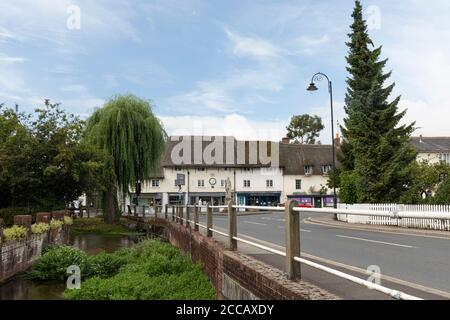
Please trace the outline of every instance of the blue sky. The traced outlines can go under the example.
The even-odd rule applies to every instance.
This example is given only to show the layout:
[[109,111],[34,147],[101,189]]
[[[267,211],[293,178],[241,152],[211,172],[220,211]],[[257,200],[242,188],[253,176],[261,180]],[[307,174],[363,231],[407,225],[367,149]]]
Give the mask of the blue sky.
[[[153,101],[155,113],[161,118],[169,134],[231,134],[241,138],[278,139],[286,133],[284,129],[293,114],[311,113],[322,116],[326,125],[321,138],[324,143],[330,142],[330,124],[326,83],[321,83],[319,92],[312,94],[305,91],[313,74],[318,71],[326,72],[333,80],[335,89],[336,119],[342,121],[346,74],[345,61],[347,36],[354,2],[350,0],[310,1],[207,1],[185,0],[146,1],[86,0],[1,0],[0,8],[0,100],[12,105],[17,102],[23,110],[32,110],[46,98],[59,102],[68,110],[85,117],[112,95],[129,92]],[[441,136],[450,135],[449,120],[450,81],[446,78],[450,71],[450,23],[447,17],[450,12],[450,3],[446,0],[410,0],[394,1],[363,1],[375,45],[383,45],[383,56],[389,58],[388,70],[393,70],[392,80],[397,84],[395,95],[402,95],[401,109],[409,108],[406,121],[417,121],[417,134]],[[75,17],[69,9],[74,5],[80,9],[80,29],[67,28],[67,21]]]

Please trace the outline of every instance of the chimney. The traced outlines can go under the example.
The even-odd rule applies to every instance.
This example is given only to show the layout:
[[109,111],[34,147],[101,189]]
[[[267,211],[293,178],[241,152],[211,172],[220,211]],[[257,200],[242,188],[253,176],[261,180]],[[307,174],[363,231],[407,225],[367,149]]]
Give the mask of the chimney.
[[282,140],[282,144],[289,144],[290,142],[290,138],[286,137],[283,137]]
[[335,146],[338,147],[340,147],[341,143],[341,139],[339,133],[336,133],[335,141],[333,142],[335,142]]

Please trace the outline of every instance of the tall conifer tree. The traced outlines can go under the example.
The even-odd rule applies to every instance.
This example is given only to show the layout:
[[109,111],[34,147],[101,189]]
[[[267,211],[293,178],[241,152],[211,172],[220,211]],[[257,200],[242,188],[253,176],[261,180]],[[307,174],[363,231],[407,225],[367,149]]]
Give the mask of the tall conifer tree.
[[361,1],[357,0],[352,16],[354,21],[351,27],[350,40],[347,44],[349,51],[347,59],[350,76],[347,80],[348,87],[345,102],[346,117],[342,128],[344,143],[341,150],[340,159],[343,166],[343,174],[354,173],[358,202],[363,203],[392,202],[398,201],[402,193],[407,189],[411,179],[411,164],[415,161],[416,153],[409,143],[410,136],[414,129],[415,123],[407,125],[399,125],[406,112],[398,110],[400,96],[390,102],[388,101],[395,84],[385,85],[392,72],[383,73],[387,60],[380,60],[381,47],[375,48],[368,34],[367,25],[363,17]]

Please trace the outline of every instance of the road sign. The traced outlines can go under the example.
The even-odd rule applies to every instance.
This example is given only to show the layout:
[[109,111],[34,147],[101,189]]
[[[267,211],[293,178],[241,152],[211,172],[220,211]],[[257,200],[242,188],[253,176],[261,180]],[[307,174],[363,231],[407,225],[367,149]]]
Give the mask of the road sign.
[[184,186],[185,184],[185,175],[183,174],[177,174],[177,186]]

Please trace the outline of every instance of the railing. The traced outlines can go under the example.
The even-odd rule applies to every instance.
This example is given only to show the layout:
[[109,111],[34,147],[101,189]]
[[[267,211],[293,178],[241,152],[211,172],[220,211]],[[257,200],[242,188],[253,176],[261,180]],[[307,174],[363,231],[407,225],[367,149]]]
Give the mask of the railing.
[[[450,205],[412,205],[390,204],[354,204],[350,205],[346,204],[340,204],[340,208],[344,209],[363,210],[369,210],[373,214],[366,216],[348,214],[338,214],[338,220],[350,223],[393,226],[409,228],[427,229],[445,231],[450,231]],[[420,216],[406,217],[387,215],[378,215],[374,212],[403,212],[401,211],[412,212],[421,212]],[[438,218],[434,218],[434,213],[438,213],[440,214]],[[448,219],[442,218],[442,216],[448,216]]]
[[[220,206],[174,205],[164,205],[164,218],[188,227],[193,225],[195,231],[199,231],[199,228],[205,229],[207,237],[213,237],[213,233],[216,233],[227,238],[227,246],[229,250],[236,251],[238,248],[238,243],[243,243],[280,256],[284,257],[285,261],[285,269],[288,279],[295,280],[301,279],[301,263],[360,285],[364,285],[369,289],[375,290],[400,300],[423,300],[414,296],[376,284],[331,268],[305,259],[301,257],[300,240],[300,212],[335,214],[349,214],[361,216],[417,217],[421,217],[425,214],[422,212],[409,212],[405,211],[393,212],[377,212],[366,210],[328,209],[300,208],[296,201],[289,201],[285,208],[279,207],[269,207],[245,206],[235,205],[232,200],[227,206]],[[262,212],[285,212],[285,251],[280,251],[264,245],[238,237],[237,226],[237,209],[252,210],[258,210]],[[226,209],[228,213],[228,233],[223,232],[213,228],[213,209]],[[201,209],[206,209],[206,225],[199,224],[199,213]],[[450,219],[450,213],[441,213],[435,212],[433,215],[434,219]],[[191,220],[191,209],[194,209],[194,220]],[[171,210],[171,217],[168,215]]]

